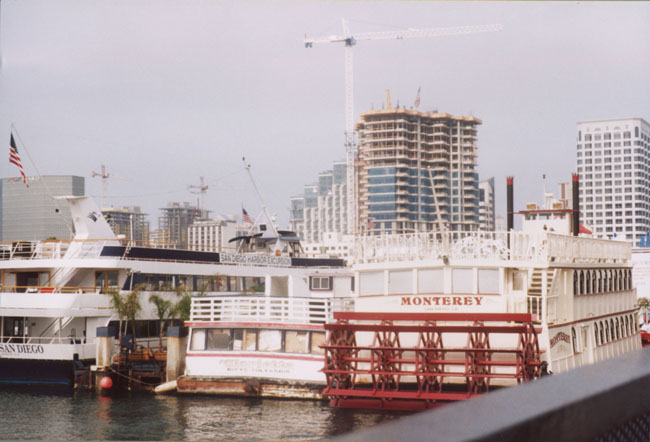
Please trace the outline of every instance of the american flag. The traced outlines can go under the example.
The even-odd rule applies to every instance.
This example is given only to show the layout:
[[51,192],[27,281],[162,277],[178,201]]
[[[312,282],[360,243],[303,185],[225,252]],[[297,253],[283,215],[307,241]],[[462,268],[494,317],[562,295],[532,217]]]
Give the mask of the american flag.
[[26,182],[26,178],[20,158],[16,144],[14,139],[13,134],[10,134],[10,148],[9,161],[18,167],[22,176],[24,184],[28,187],[30,186]]
[[416,97],[414,104],[415,108],[418,108],[420,104],[420,88],[419,86]]
[[244,222],[246,223],[253,224],[253,220],[250,217],[247,212],[243,207],[242,210],[242,217]]

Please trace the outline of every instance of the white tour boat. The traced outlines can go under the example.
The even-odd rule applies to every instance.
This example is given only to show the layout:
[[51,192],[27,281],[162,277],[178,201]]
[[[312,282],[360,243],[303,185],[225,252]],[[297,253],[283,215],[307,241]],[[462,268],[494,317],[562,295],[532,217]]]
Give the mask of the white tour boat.
[[[266,281],[264,293],[194,297],[192,303],[187,351],[185,375],[177,380],[178,393],[201,393],[223,395],[280,397],[319,398],[326,380],[322,372],[325,336],[324,324],[333,320],[332,312],[352,310],[353,275],[340,259],[275,256],[276,237],[259,235],[255,237],[238,238],[241,253],[231,258]],[[298,252],[300,248],[298,237],[280,235],[280,242],[288,244],[288,249]]]
[[[136,320],[137,345],[158,346],[158,318],[155,306],[149,302],[149,295],[155,294],[174,302],[179,300],[177,293],[179,289],[193,294],[204,294],[209,303],[242,307],[239,295],[253,293],[259,296],[261,305],[268,306],[271,316],[280,314],[285,317],[303,305],[315,318],[311,324],[324,323],[333,304],[332,293],[325,285],[329,283],[339,286],[339,273],[350,274],[342,260],[301,258],[297,240],[288,232],[259,232],[240,240],[246,246],[230,253],[222,253],[165,248],[140,247],[116,237],[93,200],[87,197],[68,197],[76,235],[72,240],[21,241],[0,245],[0,383],[27,383],[72,384],[74,368],[87,367],[96,360],[97,345],[95,341],[97,328],[117,325],[117,316],[111,306],[109,291],[128,292],[137,287],[142,310]],[[313,292],[313,299],[306,301],[292,297],[297,294]],[[189,357],[188,367],[190,374],[200,359]],[[207,350],[212,348],[211,332],[205,330]],[[317,349],[319,336],[314,334],[313,343]],[[251,307],[250,314],[261,309],[260,305]],[[349,292],[351,275],[346,277]],[[213,296],[217,294],[223,296],[224,302]],[[263,244],[266,251],[254,249]],[[262,346],[266,335],[260,332]],[[196,347],[199,338],[194,337],[192,342]],[[210,319],[202,325],[209,328]],[[305,336],[298,334],[298,341]]]

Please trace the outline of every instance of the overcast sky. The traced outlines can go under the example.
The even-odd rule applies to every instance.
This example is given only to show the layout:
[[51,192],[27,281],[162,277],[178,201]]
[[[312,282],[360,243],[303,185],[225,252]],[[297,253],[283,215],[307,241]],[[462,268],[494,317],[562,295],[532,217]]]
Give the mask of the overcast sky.
[[[638,117],[650,120],[650,2],[613,3],[603,2],[369,2],[162,0],[1,0],[0,139],[7,139],[13,121],[36,166],[20,150],[27,175],[72,174],[86,177],[86,193],[101,198],[101,180],[90,176],[103,165],[116,177],[109,179],[107,205],[141,205],[156,228],[159,209],[171,201],[196,202],[198,196],[188,191],[203,175],[208,185],[206,204],[213,214],[240,214],[242,205],[255,217],[260,207],[240,159],[245,155],[268,209],[286,226],[290,196],[298,194],[335,160],[344,159],[344,51],[341,43],[318,44],[306,50],[303,37],[341,34],[341,17],[347,18],[352,32],[499,23],[505,29],[497,33],[390,41],[359,41],[354,51],[356,121],[359,112],[384,106],[386,89],[390,89],[393,104],[411,106],[421,86],[421,109],[475,116],[483,121],[478,133],[480,179],[495,177],[497,185],[497,213],[505,214],[505,176],[515,176],[515,208],[542,200],[542,174],[546,174],[547,189],[555,191],[557,181],[568,181],[575,168],[576,122],[585,120]],[[2,177],[17,176],[16,168],[6,161],[0,168]]]

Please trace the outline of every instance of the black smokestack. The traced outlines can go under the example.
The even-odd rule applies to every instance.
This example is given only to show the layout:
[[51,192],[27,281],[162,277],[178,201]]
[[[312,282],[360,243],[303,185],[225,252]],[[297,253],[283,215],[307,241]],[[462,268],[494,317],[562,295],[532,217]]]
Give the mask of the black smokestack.
[[573,215],[572,219],[573,221],[572,225],[573,235],[578,237],[579,233],[580,220],[579,201],[579,175],[576,173],[572,173],[572,187]]
[[514,227],[514,217],[513,196],[513,187],[514,177],[507,177],[507,231],[511,231]]

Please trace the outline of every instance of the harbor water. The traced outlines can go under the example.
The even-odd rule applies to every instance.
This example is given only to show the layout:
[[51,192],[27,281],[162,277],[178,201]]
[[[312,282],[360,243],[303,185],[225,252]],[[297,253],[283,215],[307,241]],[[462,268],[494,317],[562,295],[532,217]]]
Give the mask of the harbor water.
[[3,410],[0,414],[0,440],[177,440],[196,441],[200,440],[237,441],[322,440],[357,429],[368,427],[404,416],[404,413],[375,410],[349,410],[329,408],[326,402],[286,400],[228,398],[205,396],[161,396],[143,393],[102,396],[87,392],[73,392],[40,388],[13,388],[0,390],[0,400]]

